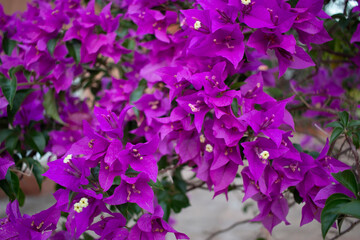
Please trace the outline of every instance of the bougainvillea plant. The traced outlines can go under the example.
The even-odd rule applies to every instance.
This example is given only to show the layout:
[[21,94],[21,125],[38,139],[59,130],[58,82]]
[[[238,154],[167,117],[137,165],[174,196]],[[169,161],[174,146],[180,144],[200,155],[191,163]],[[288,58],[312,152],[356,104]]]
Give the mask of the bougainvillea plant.
[[[205,186],[216,196],[238,191],[243,193],[243,200],[252,199],[257,202],[258,213],[251,221],[261,222],[270,233],[280,222],[289,223],[286,218],[292,203],[303,203],[301,225],[317,220],[321,222],[323,238],[332,226],[340,228],[343,221],[349,217],[360,218],[360,199],[359,190],[360,162],[358,149],[360,144],[360,46],[359,1],[346,1],[335,8],[336,1],[308,0],[116,0],[111,1],[49,0],[32,0],[25,12],[6,15],[0,5],[0,181],[0,186],[9,198],[5,219],[0,219],[0,239],[123,239],[136,240],[165,239],[166,234],[173,234],[177,240],[190,238],[174,229],[168,217],[191,205],[186,192]],[[19,185],[23,173],[31,171],[40,187],[45,177],[57,183],[54,205],[32,216],[20,213],[19,207],[24,204],[25,196]],[[340,236],[359,222],[352,221],[349,229],[339,230]],[[40,157],[49,159],[44,166],[39,161]],[[192,172],[192,177],[184,177],[183,171]],[[338,14],[331,14],[330,8],[340,10]],[[328,139],[320,137],[321,133],[327,135]]]

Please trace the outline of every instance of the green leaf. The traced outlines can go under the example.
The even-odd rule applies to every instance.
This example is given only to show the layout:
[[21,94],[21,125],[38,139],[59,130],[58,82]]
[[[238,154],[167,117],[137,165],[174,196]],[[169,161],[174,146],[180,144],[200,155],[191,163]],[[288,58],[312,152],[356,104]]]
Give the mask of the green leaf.
[[147,84],[146,80],[142,79],[139,83],[138,87],[131,93],[130,98],[130,102],[134,102],[138,100],[142,96],[143,92],[145,89],[147,85]]
[[355,217],[359,219],[360,219],[360,200],[354,200],[341,206],[341,208],[339,208],[339,213],[340,213]]
[[44,96],[43,105],[47,115],[52,118],[56,121],[62,124],[65,124],[61,118],[60,117],[57,108],[56,102],[54,89],[49,89],[49,90]]
[[266,87],[268,88],[264,88],[264,92],[265,92],[274,98],[277,99],[283,98],[284,94],[282,90],[278,88]]
[[330,143],[332,143],[336,138],[340,136],[340,134],[342,134],[344,129],[343,128],[335,127],[333,131],[330,138]]
[[187,207],[191,205],[190,204],[188,197],[185,194],[181,193],[177,193],[179,194],[174,195],[172,199],[171,206],[175,213],[179,213],[182,209]]
[[235,117],[239,117],[238,113],[239,111],[239,107],[237,98],[233,98],[233,100],[231,104],[231,108],[235,116]]
[[352,120],[350,121],[348,126],[351,127],[353,127],[360,126],[360,120]]
[[246,84],[246,82],[237,82],[233,83],[230,87],[230,89],[235,90],[239,89],[240,87]]
[[[0,186],[1,188],[9,198],[10,200],[11,201],[12,201],[16,199],[16,194],[14,193],[12,188],[10,184],[8,183],[6,179],[2,179],[4,180],[0,180]],[[7,175],[10,174],[10,170],[9,172],[8,170]]]
[[80,53],[81,44],[78,40],[74,39],[74,40],[66,42],[66,46],[68,50],[70,56],[74,59],[76,63],[79,63],[81,58]]
[[29,168],[32,169],[32,173],[33,173],[38,185],[40,190],[41,190],[42,186],[42,183],[44,179],[43,175],[42,175],[45,171],[43,167],[38,161],[33,159],[34,158],[26,158],[24,159],[27,163]]
[[7,150],[10,154],[12,154],[17,146],[19,141],[19,135],[21,135],[17,132],[13,132],[12,135],[11,135],[6,139],[5,146]]
[[47,48],[50,54],[53,56],[54,51],[57,43],[58,41],[58,39],[56,38],[52,39],[50,39],[47,43]]
[[10,108],[8,105],[7,111],[9,122],[11,122],[12,123],[16,114],[25,98],[32,92],[35,90],[33,89],[22,89],[18,91],[17,91],[15,95],[14,101],[13,108]]
[[152,188],[161,189],[159,190],[164,190],[164,188],[161,182],[162,181],[157,180],[157,182],[155,182],[151,180],[150,180],[149,184]]
[[353,192],[356,197],[358,194],[358,186],[355,175],[353,173],[351,170],[346,170],[341,172],[336,173],[332,173],[332,175],[335,179],[352,192]]
[[9,104],[11,110],[12,106],[13,108],[13,103],[16,92],[17,87],[17,83],[16,79],[14,80],[13,78],[10,80],[1,75],[0,76],[0,86],[3,93]]
[[2,45],[3,51],[4,49],[5,54],[10,56],[11,55],[14,48],[16,47],[17,43],[16,41],[12,40],[7,37],[7,33],[5,33],[3,37]]
[[296,151],[303,152],[304,151],[300,144],[293,144],[293,146],[298,150]]
[[345,204],[349,202],[351,200],[345,199],[338,199],[328,202],[326,202],[325,206],[322,211],[321,214],[321,229],[323,238],[325,239],[325,237],[330,228],[334,223],[339,216],[338,210]]
[[358,132],[356,133],[354,133],[352,137],[353,141],[354,144],[357,149],[360,147],[360,133]]
[[14,131],[15,130],[7,129],[1,129],[0,132],[0,144],[10,136]]
[[341,112],[339,114],[340,121],[343,126],[346,127],[348,126],[349,118],[349,113],[345,111]]
[[334,127],[343,128],[343,124],[342,126],[341,123],[337,121],[333,121],[335,122],[332,122],[326,125],[326,127],[329,127],[336,128]]
[[25,199],[25,195],[21,188],[19,188],[19,190],[17,194],[17,199],[20,207],[24,205]]
[[84,238],[84,240],[94,240],[94,238],[89,234],[85,232],[82,234]]
[[29,130],[25,135],[25,142],[31,147],[38,152],[43,153],[44,149],[46,145],[46,141],[45,137],[42,132],[37,131],[33,130]]

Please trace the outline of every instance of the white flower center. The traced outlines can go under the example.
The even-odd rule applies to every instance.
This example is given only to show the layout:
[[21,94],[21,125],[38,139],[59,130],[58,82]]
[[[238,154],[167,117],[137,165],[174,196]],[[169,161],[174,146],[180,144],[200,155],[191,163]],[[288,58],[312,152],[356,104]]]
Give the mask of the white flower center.
[[85,208],[89,205],[88,200],[86,197],[84,197],[80,199],[80,201],[74,204],[74,210],[78,213],[82,212],[83,210],[83,208]]
[[260,158],[265,159],[263,160],[267,160],[268,159],[270,155],[268,151],[264,150],[266,151],[262,151],[260,154]]
[[205,138],[203,134],[201,134],[199,138],[200,138],[200,142],[203,143],[204,143],[206,139]]
[[212,153],[213,151],[213,146],[209,144],[208,143],[205,147],[205,149],[207,152]]
[[63,161],[65,163],[69,163],[72,158],[72,154],[70,154],[66,156]]
[[201,27],[201,22],[197,20],[194,24],[194,29],[197,30]]
[[251,0],[241,0],[242,4],[247,5],[249,5],[251,2]]

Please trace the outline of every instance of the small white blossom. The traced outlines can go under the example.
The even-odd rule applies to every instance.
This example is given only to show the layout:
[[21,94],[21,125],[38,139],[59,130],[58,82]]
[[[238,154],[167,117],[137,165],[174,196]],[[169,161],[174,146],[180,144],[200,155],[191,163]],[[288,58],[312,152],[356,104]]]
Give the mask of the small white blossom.
[[201,27],[201,22],[197,20],[194,24],[194,29],[197,30]]
[[72,158],[72,154],[70,154],[66,156],[63,161],[65,163],[69,163]]

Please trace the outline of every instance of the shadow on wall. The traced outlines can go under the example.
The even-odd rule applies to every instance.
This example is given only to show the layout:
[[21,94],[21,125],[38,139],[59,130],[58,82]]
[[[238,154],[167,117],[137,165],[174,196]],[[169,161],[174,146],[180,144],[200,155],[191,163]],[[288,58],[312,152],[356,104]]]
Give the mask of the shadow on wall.
[[0,4],[3,6],[5,14],[9,15],[12,14],[17,11],[23,11],[27,9],[27,5],[26,7],[27,2],[32,2],[29,0],[0,0]]

